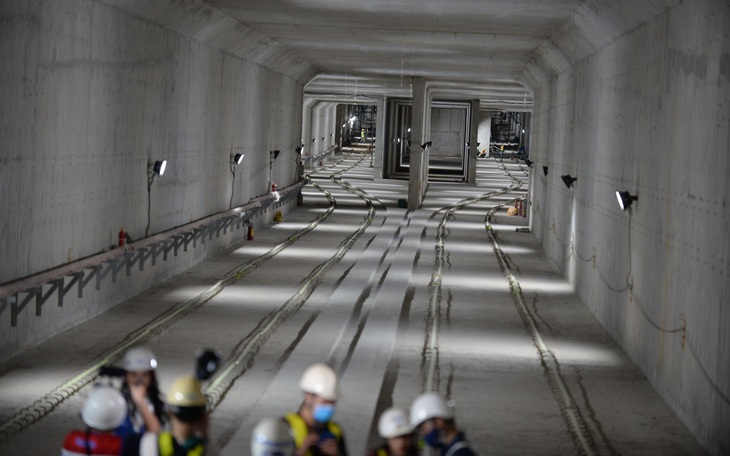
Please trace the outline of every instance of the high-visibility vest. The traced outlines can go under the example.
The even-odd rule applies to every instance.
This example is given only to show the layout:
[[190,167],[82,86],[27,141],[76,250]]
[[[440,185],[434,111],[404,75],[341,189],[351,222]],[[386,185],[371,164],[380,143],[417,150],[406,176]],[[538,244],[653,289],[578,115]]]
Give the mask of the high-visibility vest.
[[[172,456],[175,454],[175,450],[172,433],[168,432],[161,432],[160,434],[148,433],[144,435],[140,444],[140,456]],[[187,450],[187,456],[203,456],[205,453],[205,447],[202,443],[198,443],[193,447]]]
[[[304,441],[309,433],[309,429],[305,420],[297,413],[291,413],[284,416],[289,425],[293,433],[296,448],[302,448]],[[335,423],[331,421],[327,423],[327,429],[334,437],[337,442],[341,441],[342,435],[342,429]],[[306,456],[311,456],[311,451],[306,453]]]

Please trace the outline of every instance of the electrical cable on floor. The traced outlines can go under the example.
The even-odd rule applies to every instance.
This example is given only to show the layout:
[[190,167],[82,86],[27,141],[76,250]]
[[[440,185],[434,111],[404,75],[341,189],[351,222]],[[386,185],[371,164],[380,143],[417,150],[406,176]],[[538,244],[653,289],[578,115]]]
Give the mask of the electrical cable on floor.
[[[366,202],[368,213],[359,227],[341,242],[335,254],[315,268],[300,284],[298,291],[280,307],[265,317],[259,324],[254,332],[248,335],[238,343],[234,353],[225,360],[224,366],[210,381],[205,391],[209,410],[214,410],[237,379],[245,373],[263,345],[288,317],[294,314],[300,309],[329,270],[341,260],[370,225],[375,215],[374,205],[366,198],[361,196]],[[355,189],[342,184],[336,175],[343,173],[357,166],[365,159],[363,155],[358,162],[347,168],[332,174],[329,178],[348,192],[357,194]],[[330,193],[323,189],[307,176],[311,184],[325,193],[332,203],[332,207],[336,207],[336,202]]]
[[552,392],[559,405],[569,431],[580,454],[591,455],[597,452],[596,445],[584,420],[560,371],[560,366],[554,354],[546,345],[538,329],[534,317],[524,302],[524,296],[519,282],[511,273],[509,263],[505,260],[506,256],[499,245],[491,224],[491,218],[504,203],[487,212],[485,219],[485,226],[501,268],[507,278],[518,313],[531,334],[533,342],[539,353],[542,364]]
[[484,201],[494,197],[520,189],[525,182],[513,177],[504,164],[500,164],[502,170],[515,182],[510,186],[499,190],[486,193],[477,197],[466,199],[455,205],[439,209],[432,214],[430,219],[435,218],[438,213],[445,212],[438,226],[435,247],[436,253],[431,281],[429,285],[430,295],[427,326],[422,353],[425,366],[422,387],[423,391],[437,391],[439,387],[439,338],[441,305],[441,288],[444,262],[445,240],[447,236],[446,224],[454,217],[454,213],[470,205]]
[[[246,263],[245,267],[231,272],[206,291],[181,305],[171,308],[134,332],[129,334],[121,343],[109,350],[90,366],[83,371],[34,402],[29,406],[22,408],[0,424],[0,441],[6,440],[44,417],[63,402],[72,396],[82,388],[95,380],[100,367],[110,363],[121,357],[126,350],[134,346],[142,344],[158,335],[179,320],[214,297],[226,286],[238,280],[257,268],[265,261],[272,257],[310,231],[330,215],[334,209],[334,201],[327,210],[308,226],[294,234],[264,254]],[[154,174],[148,177],[148,199],[149,197]],[[310,180],[314,187],[318,186]]]
[[[630,298],[645,320],[656,330],[662,333],[671,334],[682,333],[683,343],[683,347],[686,346],[699,368],[703,376],[720,398],[727,403],[730,403],[730,396],[722,391],[709,374],[700,360],[690,341],[687,331],[686,324],[686,318],[683,314],[679,317],[683,325],[670,329],[656,323],[644,308],[636,294],[632,292]],[[631,248],[631,213],[629,213],[628,234],[628,240],[627,240],[629,256],[628,269],[626,281],[626,287],[619,289],[612,286],[601,272],[597,264],[595,246],[593,249],[593,254],[592,258],[583,258],[579,253],[577,249],[574,249],[577,257],[584,262],[594,262],[594,268],[607,288],[617,293],[622,293],[626,291],[633,291],[633,284],[631,278],[632,269]],[[539,210],[534,210],[533,213],[537,213],[543,223],[543,227],[547,225]],[[557,232],[555,232],[557,241],[562,244],[557,237]]]

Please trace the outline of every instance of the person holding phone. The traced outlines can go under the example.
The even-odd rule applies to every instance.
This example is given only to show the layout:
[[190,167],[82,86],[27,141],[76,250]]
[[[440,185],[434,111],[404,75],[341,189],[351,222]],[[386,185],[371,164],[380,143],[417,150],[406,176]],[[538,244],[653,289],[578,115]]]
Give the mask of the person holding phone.
[[299,383],[300,388],[304,393],[304,399],[297,412],[288,414],[284,417],[292,431],[296,447],[295,456],[347,456],[347,452],[343,432],[340,426],[332,420],[338,395],[338,382],[336,373],[328,366],[324,364],[314,364],[305,371]]

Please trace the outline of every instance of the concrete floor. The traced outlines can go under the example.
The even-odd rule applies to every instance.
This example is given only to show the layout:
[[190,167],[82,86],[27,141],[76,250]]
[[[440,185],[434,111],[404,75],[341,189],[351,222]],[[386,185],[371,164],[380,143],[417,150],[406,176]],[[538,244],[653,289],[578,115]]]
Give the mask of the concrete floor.
[[[212,454],[247,454],[251,429],[259,419],[297,409],[302,396],[296,386],[302,371],[313,362],[329,362],[342,376],[342,395],[335,418],[343,425],[351,454],[362,454],[378,441],[375,431],[378,413],[391,405],[407,408],[415,396],[430,385],[457,400],[457,421],[479,454],[579,454],[579,446],[568,427],[549,376],[556,369],[581,422],[582,434],[593,454],[706,454],[630,360],[602,329],[562,276],[545,260],[533,235],[515,230],[528,225],[528,218],[507,216],[505,207],[498,209],[491,223],[507,265],[522,289],[522,312],[500,264],[484,225],[487,211],[524,193],[527,180],[526,168],[512,161],[479,160],[477,186],[431,182],[423,209],[411,213],[396,206],[407,193],[407,182],[373,180],[369,159],[356,164],[360,157],[353,155],[312,177],[337,200],[334,213],[312,231],[146,343],[159,357],[158,373],[164,390],[177,375],[191,371],[195,348],[212,345],[229,357],[242,352],[265,319],[287,302],[293,310],[254,353],[253,360],[215,407],[211,421]],[[0,426],[5,426],[15,413],[91,365],[133,332],[164,312],[200,295],[225,274],[241,268],[308,224],[329,207],[321,191],[307,185],[304,205],[285,215],[283,222],[256,232],[255,239],[242,244],[30,350],[0,366]],[[57,454],[66,431],[80,425],[78,414],[88,386],[22,432],[0,443],[2,455]],[[345,191],[339,182],[362,190],[374,202],[372,211],[357,194]],[[438,225],[444,223],[443,263],[437,258]],[[433,298],[432,278],[441,270],[440,300]],[[427,351],[426,342],[429,330],[436,330],[438,346]],[[541,358],[535,339],[541,339],[553,358]],[[467,201],[512,186],[513,190],[488,199]],[[336,170],[352,167],[340,181],[327,178]],[[364,230],[349,245],[342,242],[360,227]],[[469,202],[446,218],[446,211],[465,201]],[[294,297],[299,293],[312,293],[299,303]],[[436,376],[426,375],[431,362]],[[312,273],[327,264],[319,276]]]

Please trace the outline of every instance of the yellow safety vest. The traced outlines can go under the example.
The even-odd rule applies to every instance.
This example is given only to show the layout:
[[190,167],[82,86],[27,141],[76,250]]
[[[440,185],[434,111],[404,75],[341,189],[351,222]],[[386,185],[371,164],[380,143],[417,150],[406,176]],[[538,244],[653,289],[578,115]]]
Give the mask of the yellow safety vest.
[[380,456],[389,456],[387,451],[385,449],[381,448],[380,447],[377,451],[377,455]]
[[[285,416],[285,418],[293,432],[296,448],[302,448],[304,441],[309,433],[309,429],[305,420],[297,413],[290,413]],[[342,437],[342,429],[335,423],[330,421],[327,424],[328,431],[333,434],[338,443]],[[311,456],[311,451],[308,451],[305,456]]]
[[[173,437],[170,432],[161,432],[158,439],[159,447],[159,456],[174,456],[174,448]],[[187,453],[188,456],[203,456],[205,453],[205,448],[203,444],[197,444],[196,446],[188,450]]]

